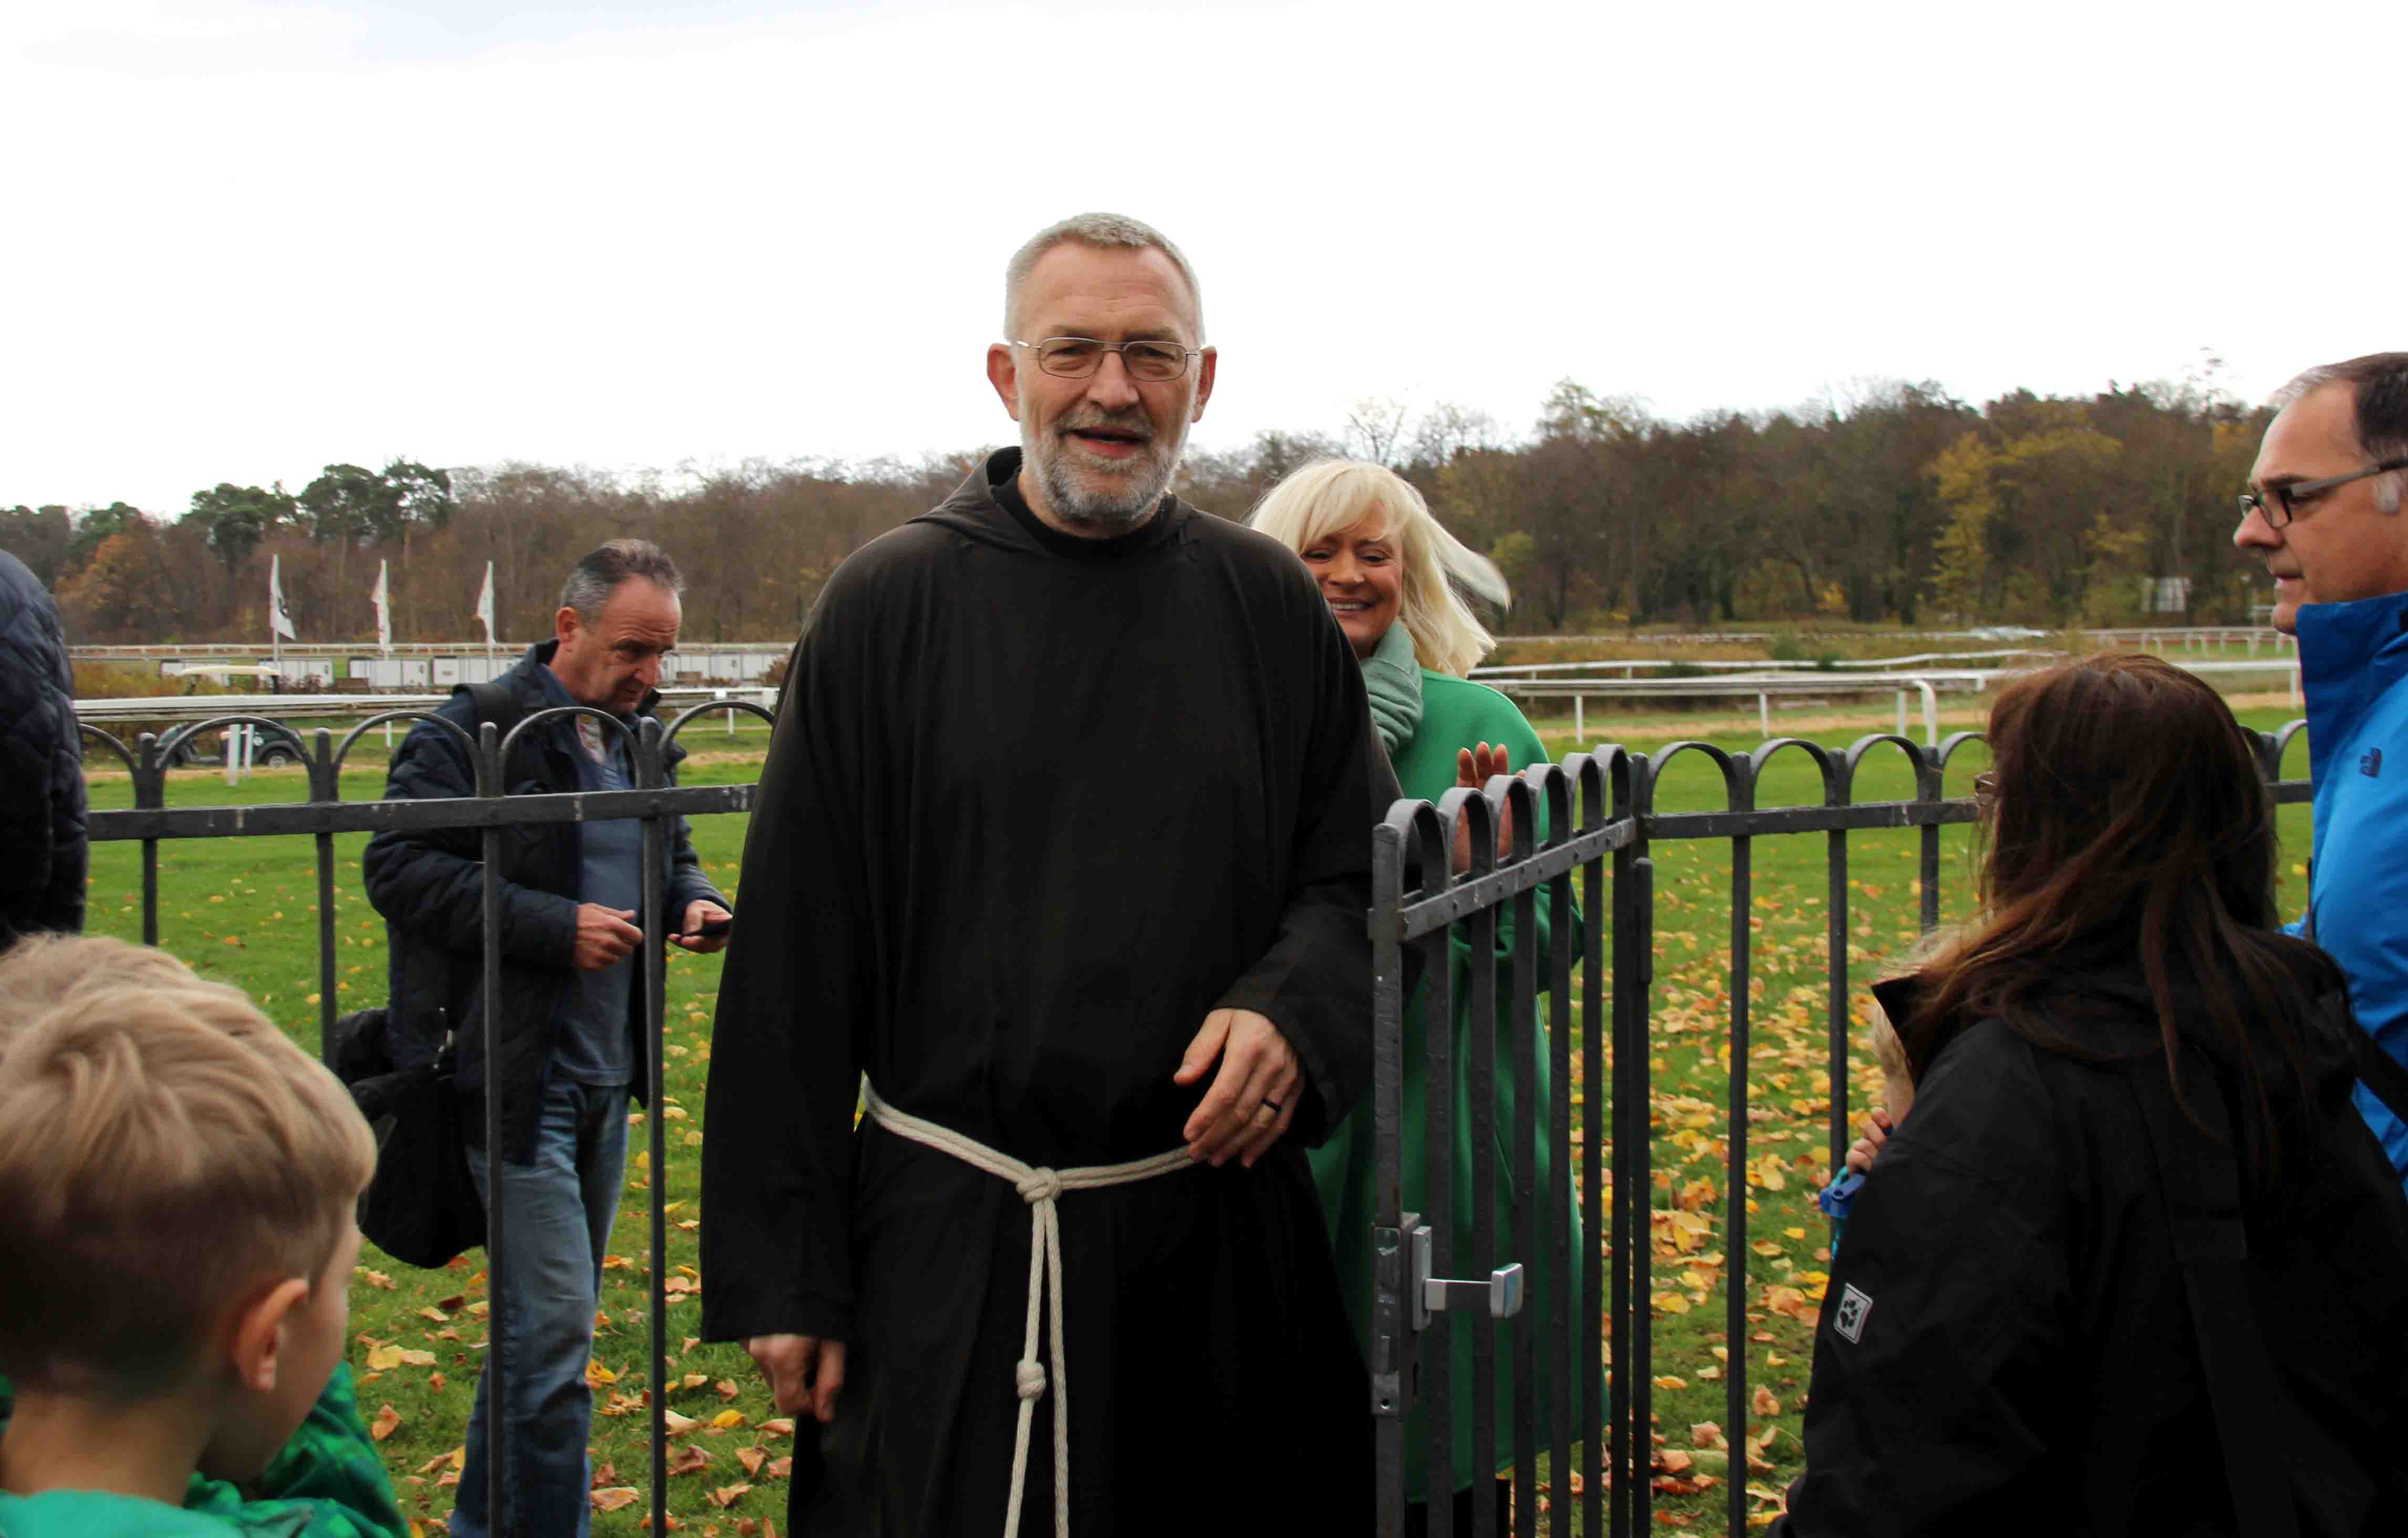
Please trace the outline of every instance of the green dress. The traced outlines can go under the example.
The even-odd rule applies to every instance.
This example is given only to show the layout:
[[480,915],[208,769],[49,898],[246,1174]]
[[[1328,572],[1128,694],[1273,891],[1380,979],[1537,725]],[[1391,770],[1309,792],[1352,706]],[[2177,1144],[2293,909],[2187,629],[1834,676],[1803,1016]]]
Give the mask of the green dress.
[[[1459,927],[1451,942],[1454,1043],[1454,1225],[1456,1276],[1484,1276],[1494,1265],[1519,1258],[1530,1286],[1524,1303],[1538,1330],[1538,1444],[1542,1448],[1552,1433],[1545,1323],[1556,1282],[1540,1258],[1512,1252],[1515,1089],[1510,1022],[1512,942],[1509,912],[1500,930],[1496,963],[1499,979],[1495,1080],[1496,1188],[1489,1200],[1496,1215],[1498,1256],[1485,1266],[1473,1260],[1471,1102],[1468,1092],[1472,950]],[[1404,796],[1434,801],[1457,783],[1456,752],[1484,741],[1509,748],[1513,770],[1548,760],[1542,743],[1514,705],[1492,688],[1424,668],[1423,714],[1412,739],[1389,755]],[[1346,1305],[1369,1354],[1375,1143],[1373,1110],[1364,1102],[1310,1157],[1332,1237]],[[1425,1212],[1426,1091],[1421,1071],[1426,1052],[1417,994],[1406,1006],[1402,1134],[1403,1209]],[[1475,1479],[1471,1444],[1472,1316],[1459,1314],[1450,1332],[1453,1384],[1453,1489],[1468,1488]],[[1498,1473],[1511,1467],[1513,1387],[1510,1323],[1496,1328]],[[1552,1165],[1546,1140],[1552,1092],[1544,999],[1541,1000],[1539,1063],[1539,1159],[1532,1191],[1543,1193]],[[1405,1459],[1409,1498],[1425,1500],[1427,1433],[1424,1408],[1417,1404],[1407,1420]],[[1550,896],[1542,887],[1536,899],[1540,974],[1543,982],[1550,928]],[[1576,1309],[1584,1245],[1575,1197],[1570,1211],[1574,1269],[1567,1296]]]

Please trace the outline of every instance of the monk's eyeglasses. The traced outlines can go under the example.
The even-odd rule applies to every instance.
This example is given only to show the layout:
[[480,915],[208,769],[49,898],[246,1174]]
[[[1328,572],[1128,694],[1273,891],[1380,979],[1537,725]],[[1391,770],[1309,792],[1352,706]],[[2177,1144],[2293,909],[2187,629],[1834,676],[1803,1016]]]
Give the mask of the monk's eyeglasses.
[[1188,367],[1188,359],[1200,355],[1200,350],[1184,349],[1173,340],[1140,340],[1114,347],[1088,338],[1055,337],[1035,341],[1014,340],[1011,345],[1031,350],[1041,371],[1063,378],[1087,378],[1096,373],[1106,353],[1121,353],[1124,368],[1132,380],[1149,382],[1163,382],[1180,379]]
[[2395,458],[2369,468],[2314,481],[2278,484],[2258,492],[2244,492],[2237,497],[2243,520],[2253,511],[2261,515],[2270,528],[2280,529],[2293,521],[2300,505],[2325,492],[2348,483],[2387,472],[2408,468],[2408,458]]

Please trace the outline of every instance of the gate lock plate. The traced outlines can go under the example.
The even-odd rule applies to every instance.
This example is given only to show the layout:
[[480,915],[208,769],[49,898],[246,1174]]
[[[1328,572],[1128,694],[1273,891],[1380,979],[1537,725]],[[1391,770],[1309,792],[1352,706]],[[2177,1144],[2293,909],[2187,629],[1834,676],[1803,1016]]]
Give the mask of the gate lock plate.
[[1492,1318],[1508,1318],[1520,1313],[1526,1294],[1524,1267],[1517,1261],[1493,1271],[1485,1280],[1445,1279],[1433,1276],[1434,1237],[1429,1225],[1417,1223],[1410,1231],[1408,1292],[1412,1301],[1413,1329],[1426,1330],[1432,1313],[1449,1310],[1485,1310]]

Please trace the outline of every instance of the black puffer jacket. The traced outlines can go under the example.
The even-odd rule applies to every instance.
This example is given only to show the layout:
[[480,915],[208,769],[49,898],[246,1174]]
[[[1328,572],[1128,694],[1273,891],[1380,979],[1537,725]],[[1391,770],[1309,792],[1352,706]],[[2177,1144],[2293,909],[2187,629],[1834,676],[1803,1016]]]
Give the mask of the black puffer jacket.
[[[1774,1532],[1795,1538],[1979,1533],[2230,1535],[2237,1525],[2151,1142],[2130,1079],[2167,1072],[2136,961],[2068,971],[2046,1012],[2053,1026],[2121,1059],[2086,1062],[2040,1047],[1991,1018],[1941,1046],[1856,1201],[1819,1320],[1804,1438],[1807,1466]],[[2264,1437],[2263,1457],[2287,1475],[2304,1538],[2399,1533],[2408,1516],[2408,1202],[2353,1103],[2347,1019],[2337,996],[2300,1023],[2311,1054],[2309,1094],[2301,1098],[2269,1049],[2260,1055],[2281,1141],[2279,1183],[2243,1195],[2248,1297],[2292,1424]],[[2247,1101],[2239,1065],[2214,1048],[2189,1046],[2236,1114]]]
[[79,931],[87,899],[86,795],[73,701],[73,678],[56,607],[30,570],[15,557],[0,551],[0,951],[22,935],[39,930]]
[[[483,1137],[482,840],[476,828],[379,833],[365,851],[365,883],[370,901],[388,922],[393,1052],[403,1065],[433,1056],[447,1028],[457,1030],[457,1083],[464,1096],[472,1143]],[[503,1114],[506,1157],[521,1162],[532,1157],[542,1078],[554,1048],[564,998],[572,980],[581,849],[577,823],[549,823],[503,829],[501,884]],[[461,798],[475,794],[472,761],[452,733],[421,723],[394,752],[385,793],[386,799]],[[523,733],[507,764],[507,789],[513,794],[569,792],[580,788],[573,719]],[[684,818],[674,821],[662,897],[664,920],[674,927],[694,899],[728,903],[700,870]],[[552,706],[538,674],[558,645],[544,641],[500,679],[528,714]],[[465,686],[435,712],[476,733],[474,700]],[[642,1064],[643,988],[631,987],[628,1029]],[[672,783],[683,749],[672,742],[667,771]],[[653,714],[655,695],[639,705],[637,715]]]

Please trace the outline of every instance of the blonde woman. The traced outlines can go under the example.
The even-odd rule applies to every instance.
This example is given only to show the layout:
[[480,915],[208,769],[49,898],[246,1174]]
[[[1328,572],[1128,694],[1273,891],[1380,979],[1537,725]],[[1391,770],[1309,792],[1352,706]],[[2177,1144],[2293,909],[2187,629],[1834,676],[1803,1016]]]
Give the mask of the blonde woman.
[[[1405,796],[1435,800],[1448,789],[1544,759],[1544,748],[1526,720],[1504,696],[1463,677],[1495,644],[1467,602],[1466,593],[1503,606],[1510,595],[1498,570],[1440,526],[1418,490],[1383,466],[1334,459],[1308,465],[1273,489],[1254,510],[1250,525],[1295,549],[1312,574],[1360,662],[1376,724]],[[1468,1062],[1472,952],[1459,934],[1453,948],[1455,1253],[1458,1271],[1470,1275],[1517,1258],[1529,1269],[1538,1290],[1530,1304],[1543,1320],[1553,1286],[1578,1286],[1577,1278],[1550,1278],[1535,1257],[1499,1255],[1490,1263],[1473,1259],[1473,1201],[1509,1214],[1517,1180],[1544,1192],[1550,1163],[1542,1143],[1537,1171],[1516,1171],[1508,1154],[1516,1098],[1510,1033],[1499,1029],[1495,1062],[1496,1189],[1474,1198]],[[1369,1113],[1349,1117],[1312,1157],[1351,1315],[1368,1345],[1371,1282],[1365,1236],[1372,1224],[1373,1140]],[[1423,1211],[1426,1087],[1418,1072],[1426,1054],[1415,1004],[1406,1012],[1403,1150],[1404,1207]],[[1456,1508],[1455,1531],[1468,1531],[1478,1488],[1488,1485],[1501,1515],[1510,1487],[1497,1476],[1510,1469],[1510,1446],[1491,1471],[1472,1467],[1469,1394],[1458,1393],[1454,1401],[1454,1467],[1447,1475]],[[1416,1504],[1409,1530],[1426,1521],[1425,1429],[1417,1410],[1407,1432],[1408,1492]],[[1498,1330],[1497,1342],[1498,1425],[1510,1427],[1512,1383],[1507,1331]],[[1472,1330],[1452,1330],[1455,1382],[1470,1383]],[[1550,1091],[1544,1015],[1539,1050],[1539,1126],[1547,1126]],[[1508,989],[1514,936],[1508,931],[1490,962]],[[1549,1436],[1547,1376],[1542,1367],[1537,1396],[1541,1443]],[[1540,891],[1536,941],[1544,955],[1550,922],[1548,894]],[[1469,861],[1469,844],[1457,843],[1457,869]],[[1498,1224],[1499,1243],[1510,1244],[1509,1223]],[[1570,1253],[1584,1252],[1576,1228]]]

